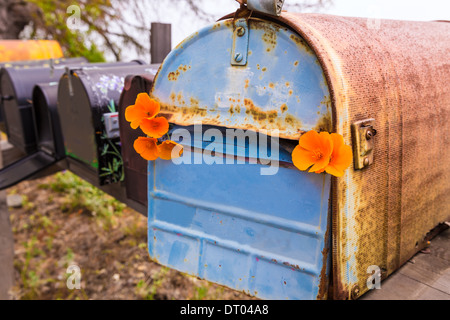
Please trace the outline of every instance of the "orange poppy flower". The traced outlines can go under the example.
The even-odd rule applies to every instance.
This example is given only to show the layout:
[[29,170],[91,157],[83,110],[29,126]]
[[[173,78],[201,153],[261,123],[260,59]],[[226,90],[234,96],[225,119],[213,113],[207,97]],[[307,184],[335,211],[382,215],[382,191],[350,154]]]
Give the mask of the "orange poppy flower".
[[317,172],[325,169],[329,165],[332,152],[333,152],[333,141],[331,138],[329,133],[325,132],[321,132],[320,134],[313,130],[306,133],[300,137],[299,144],[294,150],[292,154],[292,159],[295,166],[299,169],[303,171],[309,170],[309,172]]
[[156,101],[150,98],[147,93],[139,93],[136,99],[135,104],[130,106],[126,108],[125,113],[125,119],[129,122],[131,122],[131,127],[136,130],[140,125],[144,119],[150,119],[155,117],[159,113],[160,109],[160,104]]
[[337,177],[341,177],[344,175],[344,171],[350,166],[353,160],[352,148],[349,146],[344,144],[344,140],[342,136],[338,134],[332,133],[331,138],[333,142],[333,151],[331,157],[330,163],[328,165],[325,169],[326,172]]
[[164,160],[169,160],[177,158],[181,156],[183,152],[183,147],[175,142],[170,140],[165,140],[167,141],[163,141],[159,146],[158,144],[158,149],[159,157]]
[[139,137],[135,140],[134,144],[134,148],[138,154],[139,153],[145,160],[155,160],[158,158],[158,154],[157,139],[144,137]]
[[166,134],[168,132],[169,128],[169,123],[167,119],[163,117],[156,117],[158,118],[147,119],[143,119],[140,125],[141,130],[146,134],[151,137],[154,138],[159,138]]

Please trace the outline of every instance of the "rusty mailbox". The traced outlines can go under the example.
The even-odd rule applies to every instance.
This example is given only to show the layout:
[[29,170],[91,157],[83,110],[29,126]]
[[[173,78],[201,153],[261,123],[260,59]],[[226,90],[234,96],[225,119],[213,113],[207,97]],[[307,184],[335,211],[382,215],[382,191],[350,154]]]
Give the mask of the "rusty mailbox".
[[[450,218],[450,169],[447,127],[450,119],[450,41],[450,24],[438,22],[381,21],[381,28],[376,28],[365,19],[313,14],[282,13],[267,15],[247,8],[243,5],[240,10],[197,32],[178,45],[164,61],[153,83],[150,95],[161,103],[161,112],[172,125],[172,138],[185,146],[182,160],[148,162],[148,236],[150,256],[165,265],[262,298],[277,299],[356,299],[369,290],[368,283],[371,267],[377,268],[383,280],[423,247],[429,231]],[[310,130],[334,132],[343,136],[346,144],[353,147],[354,164],[342,178],[298,171],[292,164],[291,153],[301,135]],[[227,134],[238,129],[257,139],[220,141]],[[262,176],[261,170],[269,167],[267,160],[277,151],[275,174]],[[267,138],[274,142],[263,147],[260,142]],[[230,158],[237,163],[227,165]]]
[[124,84],[124,80],[127,75],[133,74],[156,73],[154,65],[147,65],[140,61],[134,61],[129,63],[115,63],[111,65],[76,68],[69,69],[60,79],[58,90],[58,111],[60,116],[65,145],[65,149],[69,162],[69,168],[75,167],[82,168],[86,174],[88,170],[94,178],[96,184],[101,185],[114,184],[122,182],[124,178],[124,172],[121,148],[118,115],[117,108]]

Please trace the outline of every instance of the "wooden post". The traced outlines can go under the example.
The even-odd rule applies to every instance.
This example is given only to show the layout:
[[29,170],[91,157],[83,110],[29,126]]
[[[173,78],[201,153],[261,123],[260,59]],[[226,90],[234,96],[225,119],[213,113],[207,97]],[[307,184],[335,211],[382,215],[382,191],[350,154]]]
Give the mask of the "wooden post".
[[164,59],[171,50],[171,24],[155,23],[151,23],[151,32],[150,41],[151,49],[150,47],[151,53],[151,63],[153,64],[162,63]]
[[[0,300],[10,299],[9,291],[12,287],[14,283],[14,271],[13,267],[14,249],[14,241],[9,216],[8,208],[6,202],[6,191],[0,191]],[[0,133],[0,168],[2,168],[2,158],[1,137]]]

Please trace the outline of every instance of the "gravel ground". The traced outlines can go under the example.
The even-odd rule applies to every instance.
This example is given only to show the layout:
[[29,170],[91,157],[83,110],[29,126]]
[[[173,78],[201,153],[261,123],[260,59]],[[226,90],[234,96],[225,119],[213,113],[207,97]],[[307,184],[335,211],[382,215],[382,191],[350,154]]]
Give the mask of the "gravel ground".
[[[9,209],[15,244],[15,285],[11,293],[14,299],[82,299],[103,300],[107,299],[128,300],[144,299],[153,300],[216,300],[240,300],[255,299],[247,295],[170,269],[153,262],[148,255],[146,217],[121,204],[68,172],[32,181],[26,181],[8,190],[9,200],[20,200]],[[67,283],[76,285],[75,277],[78,269],[81,276],[80,289],[69,289]],[[72,272],[66,273],[71,266],[75,266]]]

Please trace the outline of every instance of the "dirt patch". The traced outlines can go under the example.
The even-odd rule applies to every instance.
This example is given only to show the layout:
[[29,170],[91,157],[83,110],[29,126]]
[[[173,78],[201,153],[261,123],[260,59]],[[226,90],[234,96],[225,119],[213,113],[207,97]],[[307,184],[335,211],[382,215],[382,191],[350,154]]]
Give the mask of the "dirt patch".
[[[104,194],[96,194],[90,198],[86,195],[93,192],[91,188],[75,179],[75,184],[60,185],[65,178],[74,179],[68,172],[33,181],[26,181],[8,190],[8,194],[17,194],[22,196],[22,205],[18,208],[9,208],[15,243],[15,285],[11,293],[14,299],[114,299],[185,300],[189,299],[202,300],[221,299],[225,300],[244,299],[256,299],[245,294],[169,269],[150,260],[147,247],[147,221],[145,217]],[[81,276],[80,289],[69,290],[66,283],[71,274],[66,271],[73,265],[78,266]],[[75,285],[76,281],[68,281]]]

